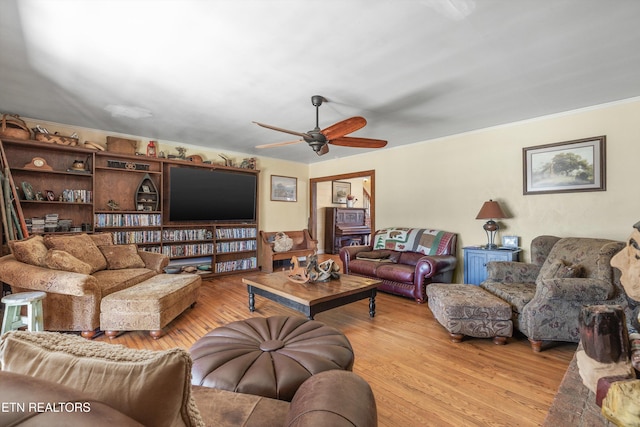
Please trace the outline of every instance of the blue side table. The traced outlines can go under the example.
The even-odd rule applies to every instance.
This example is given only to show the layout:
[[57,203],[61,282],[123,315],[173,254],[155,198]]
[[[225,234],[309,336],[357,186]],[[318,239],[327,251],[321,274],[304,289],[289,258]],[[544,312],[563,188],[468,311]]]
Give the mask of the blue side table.
[[463,247],[464,257],[464,283],[469,284],[478,285],[486,279],[487,275],[487,271],[486,266],[489,261],[519,261],[519,256],[522,250],[519,248],[487,249],[479,246]]

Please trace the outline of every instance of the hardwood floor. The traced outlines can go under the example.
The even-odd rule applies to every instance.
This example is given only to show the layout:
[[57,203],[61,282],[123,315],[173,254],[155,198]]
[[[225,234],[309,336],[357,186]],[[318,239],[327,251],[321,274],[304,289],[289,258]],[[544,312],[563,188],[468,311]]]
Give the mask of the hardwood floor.
[[[560,344],[534,355],[526,339],[521,336],[509,339],[506,346],[497,346],[489,339],[466,339],[461,343],[455,344],[449,341],[448,334],[434,318],[426,304],[420,305],[407,298],[378,293],[376,318],[369,318],[368,300],[364,300],[318,314],[315,319],[341,330],[348,337],[355,351],[354,371],[369,382],[377,399],[379,426],[540,426],[544,418],[576,348],[576,344]],[[157,350],[178,347],[188,349],[197,339],[213,329],[229,322],[256,316],[301,315],[295,311],[256,295],[256,313],[249,313],[246,287],[241,282],[241,275],[204,281],[197,305],[185,312],[166,327],[164,336],[154,341],[146,332],[127,332],[113,339],[100,335],[95,339],[124,345],[128,347]]]

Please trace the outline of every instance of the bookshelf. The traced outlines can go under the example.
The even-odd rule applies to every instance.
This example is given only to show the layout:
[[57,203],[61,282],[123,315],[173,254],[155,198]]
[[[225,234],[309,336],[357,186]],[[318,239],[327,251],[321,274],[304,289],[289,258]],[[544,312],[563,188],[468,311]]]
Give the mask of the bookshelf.
[[[136,244],[142,250],[167,254],[172,264],[189,265],[211,264],[207,275],[231,274],[257,270],[257,222],[232,222],[199,221],[174,223],[168,220],[164,200],[170,197],[169,188],[165,183],[167,167],[175,165],[209,169],[228,169],[258,176],[260,171],[200,163],[196,164],[185,160],[156,158],[90,150],[83,147],[73,147],[42,142],[7,139],[3,138],[2,143],[16,185],[29,184],[33,194],[32,199],[20,192],[20,203],[26,220],[36,218],[37,234],[80,232],[110,232],[116,244]],[[44,157],[47,168],[33,168],[33,157]],[[80,160],[84,166],[83,171],[69,169]],[[39,193],[43,199],[34,197]],[[66,225],[62,230],[60,224]]]

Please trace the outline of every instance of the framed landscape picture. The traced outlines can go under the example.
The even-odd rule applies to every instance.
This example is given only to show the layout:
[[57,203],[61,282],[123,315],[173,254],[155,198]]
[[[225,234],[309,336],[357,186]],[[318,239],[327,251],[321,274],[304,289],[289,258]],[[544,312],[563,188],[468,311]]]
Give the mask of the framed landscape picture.
[[596,137],[537,146],[523,148],[523,194],[539,194],[592,191],[606,191],[605,156],[606,135]]
[[337,181],[332,181],[332,203],[343,204],[347,204],[347,195],[349,195],[351,191],[351,183],[347,182]]
[[275,201],[297,202],[297,178],[293,177],[280,176],[276,175],[271,175],[271,200]]

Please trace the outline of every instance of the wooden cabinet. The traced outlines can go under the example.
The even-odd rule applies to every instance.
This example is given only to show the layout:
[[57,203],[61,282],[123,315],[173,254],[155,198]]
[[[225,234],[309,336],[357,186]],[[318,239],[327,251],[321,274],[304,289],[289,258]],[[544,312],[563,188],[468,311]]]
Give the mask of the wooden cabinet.
[[[143,250],[167,254],[173,264],[210,266],[209,274],[230,274],[241,271],[257,270],[257,221],[229,222],[213,222],[202,221],[171,223],[163,209],[163,199],[169,197],[169,189],[164,183],[166,166],[179,164],[197,168],[214,169],[221,166],[202,164],[194,164],[188,161],[128,155],[33,141],[3,139],[2,143],[15,184],[21,188],[24,182],[29,194],[19,193],[20,203],[25,218],[30,224],[34,218],[38,224],[46,218],[57,217],[58,223],[69,224],[68,228],[29,229],[30,234],[90,231],[112,233],[116,244],[136,243]],[[259,171],[243,169],[242,172],[258,175]],[[41,158],[45,162],[33,162],[34,157]],[[74,169],[80,162],[84,168]]]
[[[35,232],[43,233],[46,224],[48,232],[59,232],[80,231],[89,228],[92,222],[93,206],[93,151],[82,148],[57,145],[33,141],[2,139],[3,146],[14,183],[18,190],[19,200],[29,233],[34,233],[33,226],[35,218]],[[86,165],[84,169],[73,169],[74,163]],[[45,218],[49,218],[49,222],[45,224]],[[62,227],[58,226],[62,219]]]
[[486,264],[491,261],[519,261],[519,255],[521,250],[516,248],[512,249],[497,249],[493,250],[480,247],[463,247],[464,257],[464,283],[478,285],[486,279],[487,275]]

